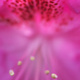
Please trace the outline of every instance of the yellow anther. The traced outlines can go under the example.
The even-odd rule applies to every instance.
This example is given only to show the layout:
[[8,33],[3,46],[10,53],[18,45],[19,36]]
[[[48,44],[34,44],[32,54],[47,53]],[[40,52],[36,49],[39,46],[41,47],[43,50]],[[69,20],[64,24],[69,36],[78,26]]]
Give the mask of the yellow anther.
[[49,74],[50,72],[51,71],[47,70],[46,69],[45,74]]
[[53,73],[52,72],[51,76],[54,80],[55,79],[59,77],[55,74]]
[[34,61],[35,59],[34,55],[33,57],[32,55],[30,58],[31,61]]
[[23,63],[21,61],[18,61],[18,66],[19,66]]
[[10,70],[9,73],[12,77],[14,75],[14,71],[12,70]]

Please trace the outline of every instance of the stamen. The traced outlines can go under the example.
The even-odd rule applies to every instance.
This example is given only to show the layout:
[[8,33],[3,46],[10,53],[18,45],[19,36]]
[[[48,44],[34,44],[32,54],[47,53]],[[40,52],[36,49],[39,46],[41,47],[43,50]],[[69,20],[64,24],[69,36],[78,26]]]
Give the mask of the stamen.
[[53,79],[57,79],[58,77],[56,74],[52,73],[51,76]]
[[[33,72],[33,68],[32,67],[34,63],[30,64],[30,66],[25,74],[27,74],[24,78],[24,80],[30,80],[31,74]],[[28,73],[28,74],[27,73]]]
[[22,65],[22,61],[18,61],[18,65],[17,63],[18,66]]
[[30,58],[31,61],[34,61],[35,59],[34,55],[33,57],[32,55]]
[[[42,55],[44,59],[44,61],[45,65],[44,63],[45,70],[45,72],[44,70],[45,74],[49,75],[48,74],[50,73],[48,63],[48,59],[46,55],[47,52],[46,51],[46,45],[43,45],[42,48],[42,52],[43,54]],[[45,49],[43,48],[44,46],[45,48]]]
[[[51,63],[55,63],[53,61],[53,57],[51,56],[54,56],[50,53],[52,53],[52,48],[51,48],[53,46],[50,45],[47,47],[47,52],[49,53],[48,56],[50,63],[52,69],[51,72],[55,72],[53,70],[54,64]],[[56,74],[52,73],[51,76],[53,79],[57,79],[58,77]],[[51,46],[50,48],[49,46],[50,46]]]
[[17,77],[16,75],[15,80],[20,80],[20,79],[22,75],[26,69],[26,68],[29,64],[29,58],[26,58],[25,62],[24,63],[27,61],[27,64],[23,64],[21,69],[20,70],[19,74],[17,74]]
[[41,62],[41,57],[40,53],[39,55],[40,51],[37,56],[40,56],[35,58],[37,58],[36,64],[36,68],[35,73],[34,80],[39,80],[40,74]]
[[10,70],[9,73],[12,77],[14,75],[14,71],[12,70]]
[[45,73],[46,74],[48,75],[50,72],[49,70],[46,70]]

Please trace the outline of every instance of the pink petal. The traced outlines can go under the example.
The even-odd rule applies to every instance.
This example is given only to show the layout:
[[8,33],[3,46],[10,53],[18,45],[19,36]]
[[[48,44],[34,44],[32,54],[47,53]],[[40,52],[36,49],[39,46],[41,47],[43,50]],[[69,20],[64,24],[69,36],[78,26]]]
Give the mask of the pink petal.
[[[20,9],[22,8],[17,9],[16,4],[15,7],[12,7],[14,3],[10,3],[11,5],[12,9],[20,10],[19,13],[21,13],[20,16],[18,13],[15,17],[15,12],[14,10],[10,11],[10,9],[5,5],[0,7],[0,14],[1,20],[3,20],[0,24],[0,72],[0,79],[3,80],[25,80],[53,80],[51,77],[51,73],[55,73],[58,74],[58,79],[56,80],[80,80],[79,73],[80,75],[79,69],[80,71],[80,51],[79,53],[80,47],[80,16],[74,13],[70,7],[65,7],[61,8],[61,10],[59,9],[62,4],[58,3],[57,4],[55,7],[55,9],[58,4],[59,13],[61,13],[62,10],[63,12],[63,14],[54,18],[51,17],[49,20],[49,21],[50,22],[46,21],[46,16],[44,19],[42,24],[41,17],[41,15],[43,15],[43,14],[33,14],[34,12],[33,10],[33,13],[31,9],[29,6],[30,14],[31,12],[33,17],[34,15],[34,19],[32,19],[33,22],[30,21],[32,20],[27,20],[29,21],[24,20],[24,17],[21,17],[21,14],[23,14],[22,11],[24,8]],[[16,74],[12,77],[9,76],[9,73],[8,73],[11,68],[13,68],[15,73]],[[15,20],[20,21],[22,21],[17,24],[15,23],[14,25],[8,20],[5,19],[7,18],[14,22]],[[44,74],[44,72],[47,68],[48,69],[50,70],[50,74],[48,76]],[[20,57],[21,59],[23,64],[20,66],[17,65],[16,63],[17,63]],[[30,56],[33,56],[31,55],[35,56],[35,61],[30,61]],[[35,31],[36,35],[32,37],[28,37],[28,35],[32,35]],[[60,29],[61,29],[57,34],[56,29],[55,31],[56,27]],[[28,0],[30,1],[28,5],[27,6],[32,2],[32,0]],[[47,37],[43,36],[45,35],[50,35]],[[50,4],[53,4],[54,2],[50,2]],[[54,10],[52,7],[52,12],[54,12]],[[55,0],[55,2],[56,4],[56,1],[60,1],[59,0]],[[44,14],[44,16],[48,14],[45,13]],[[26,17],[28,16],[26,15],[22,15]],[[20,17],[22,18],[17,18],[16,16]],[[37,6],[36,11],[38,12]],[[49,7],[48,5],[46,8]],[[2,0],[1,0],[1,4],[2,2]],[[17,5],[19,4],[18,2]],[[75,10],[74,7],[73,9]],[[25,10],[24,12],[26,13]],[[15,0],[11,0],[13,1]],[[22,5],[21,3],[20,5]],[[64,6],[66,6],[65,4]],[[44,9],[43,11],[44,13]],[[6,15],[5,13],[6,11]],[[48,15],[50,16],[50,14]],[[22,34],[23,32],[23,36]],[[16,64],[16,66],[14,65]],[[41,4],[40,5],[41,7]],[[44,7],[45,9],[45,6]],[[56,12],[56,9],[55,10]],[[59,19],[56,19],[57,18]],[[16,27],[18,28],[15,28]],[[4,76],[6,77],[3,77]]]
[[80,13],[80,0],[68,0],[68,5],[69,3],[70,7],[74,8],[73,9],[76,13]]

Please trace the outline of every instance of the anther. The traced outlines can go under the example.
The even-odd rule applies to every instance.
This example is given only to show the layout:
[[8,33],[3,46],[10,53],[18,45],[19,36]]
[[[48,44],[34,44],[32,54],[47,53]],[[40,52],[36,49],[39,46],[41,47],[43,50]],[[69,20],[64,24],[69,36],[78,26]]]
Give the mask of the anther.
[[17,65],[20,66],[22,64],[21,60],[20,62],[19,60]]
[[49,70],[46,70],[45,73],[46,74],[48,75],[50,72]]
[[33,57],[32,55],[30,58],[31,61],[34,61],[35,59],[34,55]]
[[56,74],[52,73],[51,76],[53,79],[57,79],[58,77]]
[[14,71],[12,70],[10,70],[9,73],[12,77],[14,75]]

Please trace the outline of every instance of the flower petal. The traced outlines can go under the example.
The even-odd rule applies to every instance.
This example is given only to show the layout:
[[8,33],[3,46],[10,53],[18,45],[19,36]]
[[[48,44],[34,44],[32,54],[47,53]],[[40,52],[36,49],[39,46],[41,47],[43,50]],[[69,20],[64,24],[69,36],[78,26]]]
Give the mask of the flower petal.
[[[59,67],[58,69],[59,79],[59,80],[63,79],[62,80],[66,79],[64,80],[80,80],[80,75],[79,77],[80,71],[79,73],[80,65],[80,28],[78,28],[80,27],[76,28],[65,35],[64,39],[60,38],[56,39],[55,44],[54,44],[56,52],[57,57],[57,61],[58,60],[62,63],[58,63]],[[64,73],[64,77],[63,75]]]
[[68,0],[69,5],[71,6],[76,13],[80,13],[80,0]]

